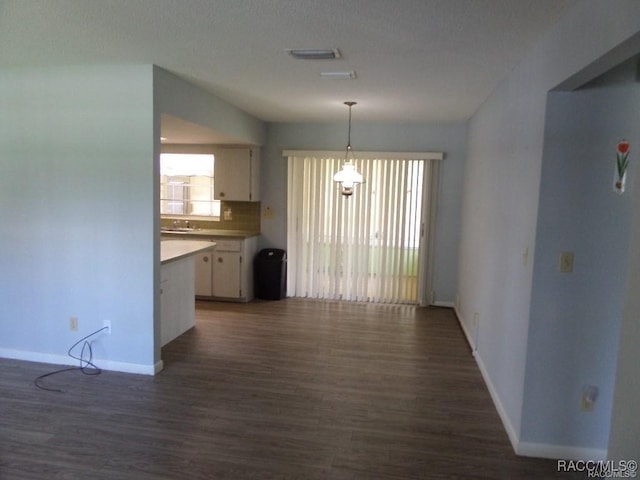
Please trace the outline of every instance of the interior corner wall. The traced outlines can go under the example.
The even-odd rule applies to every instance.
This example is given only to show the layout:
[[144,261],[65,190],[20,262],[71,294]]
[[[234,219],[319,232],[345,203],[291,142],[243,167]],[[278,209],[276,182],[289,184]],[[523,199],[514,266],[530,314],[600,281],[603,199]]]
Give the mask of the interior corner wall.
[[[433,287],[436,303],[448,305],[454,303],[457,281],[457,256],[459,237],[463,166],[466,153],[467,123],[432,125],[402,124],[374,124],[353,122],[352,133],[354,148],[364,151],[442,151],[446,155],[440,166],[440,180],[436,228],[434,278]],[[332,124],[304,124],[272,123],[267,125],[267,142],[264,148],[261,175],[262,208],[271,207],[273,218],[261,218],[261,248],[286,248],[287,236],[287,159],[282,156],[283,149],[344,150],[346,139],[346,124],[341,122]]]
[[[76,363],[66,355],[67,349],[82,337],[102,328],[105,318],[112,321],[112,335],[100,334],[93,338],[94,361],[102,368],[143,373],[154,373],[154,266],[157,247],[154,235],[154,143],[152,65],[143,66],[20,68],[0,68],[0,215],[4,226],[0,244],[0,302],[3,320],[0,324],[0,356],[52,363]],[[70,331],[71,316],[78,318],[78,331]]]
[[586,0],[575,4],[553,28],[537,42],[510,75],[481,106],[469,122],[468,151],[465,172],[459,257],[458,311],[463,327],[476,348],[476,358],[513,446],[518,452],[520,442],[533,271],[533,264],[544,132],[546,96],[548,91],[638,34],[640,22],[640,3],[633,1],[616,2],[616,9],[607,2]]
[[[623,196],[613,191],[617,142],[626,137],[634,146],[640,141],[640,85],[631,84],[594,88],[571,92],[554,92],[549,95],[541,182],[526,370],[521,442],[542,451],[549,445],[565,452],[564,457],[605,459],[606,455],[612,407],[619,335],[624,295],[632,209],[635,187],[629,182]],[[599,394],[593,411],[581,410],[582,389],[589,385],[598,386]],[[562,274],[559,269],[560,253],[566,251],[574,253],[574,271]]]
[[237,139],[237,144],[263,145],[266,140],[266,128],[263,122],[227,102],[222,100],[168,71],[154,65],[154,89],[156,101],[156,111],[160,114],[168,114],[199,125],[221,132],[227,137]]

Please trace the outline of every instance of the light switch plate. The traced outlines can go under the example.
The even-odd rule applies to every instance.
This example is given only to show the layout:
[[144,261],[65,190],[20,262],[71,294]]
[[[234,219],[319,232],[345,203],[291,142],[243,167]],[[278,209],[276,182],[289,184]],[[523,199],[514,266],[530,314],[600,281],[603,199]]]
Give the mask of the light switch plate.
[[573,252],[561,252],[559,266],[559,271],[562,273],[569,273],[573,272],[574,262],[574,256]]

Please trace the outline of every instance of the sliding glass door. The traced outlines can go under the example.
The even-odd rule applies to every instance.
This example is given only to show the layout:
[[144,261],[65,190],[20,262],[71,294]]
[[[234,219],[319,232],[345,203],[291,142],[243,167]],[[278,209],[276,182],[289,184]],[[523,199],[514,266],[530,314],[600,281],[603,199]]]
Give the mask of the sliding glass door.
[[409,157],[405,154],[361,157],[354,159],[356,169],[364,176],[365,182],[357,186],[352,197],[343,197],[332,177],[341,167],[342,158],[325,151],[312,154],[290,155],[288,166],[288,295],[318,298],[390,303],[424,303],[424,298],[428,252],[428,232],[430,204],[429,186],[433,176],[431,159]]

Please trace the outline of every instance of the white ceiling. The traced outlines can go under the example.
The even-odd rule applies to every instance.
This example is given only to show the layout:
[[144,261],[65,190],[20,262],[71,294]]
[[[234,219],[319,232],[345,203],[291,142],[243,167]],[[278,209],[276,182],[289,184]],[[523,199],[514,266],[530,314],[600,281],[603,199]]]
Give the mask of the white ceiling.
[[[64,65],[152,63],[169,70],[263,120],[291,122],[328,122],[346,119],[345,99],[359,102],[353,112],[354,121],[418,123],[460,121],[468,119],[529,48],[576,0],[1,0],[0,5],[0,65]],[[295,60],[286,53],[287,48],[340,48],[341,59],[317,61]],[[357,80],[329,80],[320,78],[320,72],[356,70]]]

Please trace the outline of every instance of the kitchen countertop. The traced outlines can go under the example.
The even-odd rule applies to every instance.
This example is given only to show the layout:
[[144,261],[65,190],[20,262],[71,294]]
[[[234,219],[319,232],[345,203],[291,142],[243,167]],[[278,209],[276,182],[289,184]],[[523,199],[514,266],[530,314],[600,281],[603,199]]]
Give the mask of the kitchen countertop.
[[164,229],[160,231],[162,235],[170,235],[196,237],[226,237],[243,239],[259,235],[261,232],[254,232],[243,230],[206,229],[197,229],[189,231],[178,231],[164,230]]
[[161,264],[165,264],[174,261],[190,256],[215,247],[215,242],[194,240],[165,240],[161,242]]

